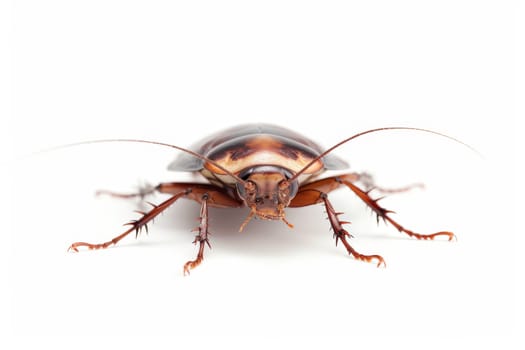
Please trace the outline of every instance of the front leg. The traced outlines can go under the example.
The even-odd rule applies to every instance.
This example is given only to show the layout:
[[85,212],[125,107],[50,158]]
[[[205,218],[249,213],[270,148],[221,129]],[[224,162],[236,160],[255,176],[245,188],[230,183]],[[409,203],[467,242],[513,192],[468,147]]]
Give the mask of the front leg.
[[350,245],[347,240],[347,237],[352,237],[342,226],[343,224],[347,224],[350,222],[340,221],[337,217],[343,213],[335,211],[332,206],[328,199],[326,194],[321,194],[321,199],[323,200],[329,220],[333,230],[335,239],[337,244],[339,240],[343,243],[349,254],[351,254],[355,259],[367,262],[377,261],[377,267],[380,267],[382,265],[386,267],[386,264],[383,258],[379,255],[366,255],[359,253],[352,247]]
[[203,259],[204,249],[206,244],[211,250],[211,248],[208,237],[209,233],[208,228],[208,205],[209,195],[206,193],[202,195],[200,215],[199,219],[201,224],[194,230],[198,231],[198,232],[193,243],[195,244],[199,243],[199,250],[196,259],[186,262],[183,268],[184,275],[189,275],[191,269],[193,269],[199,265]]
[[318,203],[323,203],[325,206],[327,215],[332,228],[337,245],[340,240],[342,242],[349,254],[351,254],[355,259],[367,262],[372,262],[377,261],[377,267],[386,266],[384,259],[379,255],[365,255],[358,252],[350,245],[347,238],[353,237],[341,226],[350,222],[340,221],[338,217],[343,213],[339,212],[336,212],[328,198],[326,191],[336,188],[338,186],[332,186],[329,181],[319,180],[319,186],[316,188],[315,186],[311,186],[300,188],[297,194],[289,205],[291,207],[299,207],[311,205]]

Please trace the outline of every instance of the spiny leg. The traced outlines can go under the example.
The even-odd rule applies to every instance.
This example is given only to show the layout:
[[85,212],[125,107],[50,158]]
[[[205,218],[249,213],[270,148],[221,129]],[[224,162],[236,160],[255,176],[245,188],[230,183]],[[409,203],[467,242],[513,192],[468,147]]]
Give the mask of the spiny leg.
[[77,252],[79,247],[86,247],[89,249],[103,249],[108,247],[113,244],[116,244],[122,239],[135,230],[137,236],[143,227],[147,232],[147,224],[181,197],[187,195],[187,192],[181,192],[174,195],[167,200],[158,205],[154,205],[150,203],[153,207],[149,212],[138,212],[143,215],[140,219],[131,221],[125,225],[130,225],[130,228],[121,234],[106,242],[98,244],[94,244],[83,242],[76,242],[72,244],[68,249]]
[[394,220],[388,215],[391,211],[384,208],[379,205],[378,201],[382,198],[374,199],[369,196],[369,191],[364,191],[358,187],[351,181],[347,180],[344,176],[337,176],[339,177],[334,177],[335,181],[345,185],[349,188],[362,200],[376,213],[377,219],[382,218],[386,222],[388,222],[394,226],[397,230],[406,234],[411,237],[424,240],[432,240],[439,236],[443,236],[447,237],[450,242],[455,236],[452,232],[446,231],[441,231],[436,233],[430,234],[420,234],[405,228]]
[[362,174],[354,173],[350,173],[318,180],[301,186],[296,196],[290,204],[290,207],[298,207],[310,205],[322,202],[321,198],[319,197],[319,193],[328,193],[338,188],[342,185],[347,186],[377,214],[378,220],[380,218],[390,223],[401,232],[418,239],[431,240],[439,236],[443,236],[447,237],[449,241],[456,237],[452,232],[444,231],[431,234],[419,234],[405,228],[391,218],[388,214],[393,212],[379,206],[378,201],[382,198],[372,199],[369,195],[370,191],[365,191],[356,186],[354,182],[362,180]]
[[[156,206],[150,203],[154,208],[147,213],[139,212],[142,216],[139,220],[135,220],[128,223],[131,227],[123,233],[109,241],[98,244],[94,244],[83,242],[75,242],[68,248],[77,252],[79,247],[86,247],[89,249],[101,249],[106,248],[113,244],[116,244],[127,235],[134,231],[138,234],[142,228],[147,229],[147,224],[181,197],[184,197],[201,203],[200,225],[198,226],[199,234],[195,239],[194,243],[199,242],[199,251],[195,260],[189,261],[184,265],[184,273],[189,275],[189,271],[199,265],[203,261],[204,244],[209,246],[208,233],[208,206],[227,208],[232,207],[239,207],[244,204],[232,197],[225,189],[212,185],[206,184],[184,183],[161,183],[150,192],[157,191],[161,193],[173,195],[169,199]],[[140,195],[140,194],[123,195],[124,198],[128,198]]]
[[[208,206],[227,208],[240,207],[244,203],[234,198],[228,193],[226,189],[207,184],[191,184],[191,191],[187,193],[187,198],[195,200],[201,204],[200,215],[200,221],[199,225],[195,230],[198,232],[193,243],[195,244],[199,243],[199,250],[196,258],[185,263],[183,269],[184,275],[188,275],[190,271],[199,265],[203,260],[204,249],[206,245],[211,248],[208,237],[210,233],[208,229]],[[156,187],[156,190],[162,193],[176,193],[188,186],[187,184],[175,183],[163,183]]]
[[327,215],[332,228],[337,245],[340,240],[342,242],[349,254],[351,254],[355,259],[367,262],[372,262],[377,261],[377,266],[386,266],[384,259],[379,255],[365,255],[358,252],[349,244],[347,237],[353,237],[341,226],[344,224],[348,224],[350,222],[340,221],[338,217],[341,213],[335,211],[327,196],[326,192],[330,191],[336,188],[339,185],[332,180],[325,181],[324,179],[302,186],[299,190],[295,197],[292,200],[289,206],[292,207],[301,207],[321,203],[325,205]]
[[200,221],[199,226],[194,230],[198,232],[193,243],[195,244],[199,243],[199,250],[196,259],[186,262],[183,268],[184,275],[189,275],[191,269],[193,269],[199,265],[203,260],[204,249],[206,244],[211,250],[211,248],[208,237],[209,233],[208,228],[208,204],[209,196],[206,192],[202,197],[201,207],[200,212]]
[[322,193],[320,198],[323,200],[330,223],[334,233],[334,237],[336,241],[336,246],[340,240],[347,250],[355,259],[367,262],[372,262],[377,261],[377,267],[380,267],[381,265],[386,266],[384,259],[379,255],[365,255],[357,252],[347,241],[347,237],[352,237],[342,226],[343,224],[347,224],[350,222],[340,221],[338,217],[343,213],[336,212],[328,199],[326,194]]

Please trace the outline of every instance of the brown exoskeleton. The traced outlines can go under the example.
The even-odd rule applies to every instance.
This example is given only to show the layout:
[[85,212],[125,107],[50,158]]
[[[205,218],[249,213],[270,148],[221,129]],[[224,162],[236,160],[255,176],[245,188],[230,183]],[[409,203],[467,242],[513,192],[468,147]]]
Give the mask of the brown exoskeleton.
[[[170,198],[152,208],[149,212],[142,212],[142,217],[129,223],[130,228],[110,241],[98,244],[78,242],[72,244],[69,249],[76,251],[81,247],[92,249],[106,248],[118,242],[133,231],[137,234],[153,219],[180,198],[191,199],[201,204],[198,232],[194,242],[199,244],[198,256],[184,265],[184,274],[202,263],[205,245],[209,246],[208,207],[248,207],[250,212],[240,227],[241,231],[253,217],[270,220],[280,220],[292,227],[285,217],[285,208],[307,206],[320,203],[324,205],[337,243],[342,242],[348,252],[356,259],[369,262],[376,262],[377,266],[386,265],[381,255],[365,255],[357,252],[348,242],[350,235],[342,226],[348,222],[341,221],[328,198],[328,193],[342,186],[349,188],[383,220],[393,225],[397,230],[417,239],[433,239],[441,235],[451,241],[455,236],[452,232],[442,231],[431,234],[420,234],[405,228],[391,218],[390,211],[380,206],[377,199],[371,198],[369,189],[374,187],[369,178],[357,173],[351,173],[324,178],[317,177],[324,171],[344,169],[348,167],[347,163],[331,154],[334,149],[349,141],[366,134],[386,130],[415,130],[433,133],[461,142],[448,136],[429,130],[405,127],[392,127],[373,129],[356,134],[323,151],[316,143],[295,132],[281,127],[264,124],[250,124],[232,128],[213,135],[196,144],[191,150],[158,142],[125,139],[92,141],[83,143],[120,141],[148,143],[171,147],[184,152],[169,165],[170,170],[201,173],[210,183],[160,183],[145,194],[156,192],[171,194]],[[125,198],[144,196],[144,192],[133,194],[120,194],[104,191],[113,196]],[[358,187],[359,182],[366,183],[366,188]]]

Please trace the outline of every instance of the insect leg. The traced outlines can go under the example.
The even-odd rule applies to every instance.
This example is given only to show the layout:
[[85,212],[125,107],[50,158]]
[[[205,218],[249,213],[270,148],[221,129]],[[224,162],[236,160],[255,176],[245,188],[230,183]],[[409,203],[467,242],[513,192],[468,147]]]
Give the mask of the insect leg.
[[338,217],[341,213],[335,211],[327,197],[327,195],[323,193],[321,197],[325,205],[326,211],[334,233],[334,237],[337,245],[338,241],[341,241],[347,250],[355,259],[367,262],[377,261],[377,267],[380,267],[381,265],[386,266],[384,259],[379,255],[366,255],[359,253],[352,247],[350,245],[347,240],[347,237],[353,237],[341,226],[344,224],[350,222],[340,221]]
[[109,195],[109,196],[118,198],[127,199],[136,197],[140,197],[142,199],[146,196],[151,194],[155,192],[156,191],[156,187],[146,184],[146,185],[139,187],[139,188],[138,192],[134,193],[119,193],[111,191],[105,190],[98,190],[96,193],[97,196],[102,195]]
[[179,192],[160,204],[158,205],[153,205],[153,209],[146,213],[141,212],[142,216],[139,220],[133,220],[126,224],[130,226],[130,228],[121,234],[114,238],[109,241],[102,243],[98,244],[94,244],[83,242],[76,242],[71,245],[68,250],[72,250],[78,252],[78,247],[86,247],[89,249],[101,249],[106,248],[113,244],[117,244],[119,241],[132,232],[135,231],[137,236],[143,228],[147,230],[147,223],[152,220],[176,201],[181,197],[188,194],[185,192]]
[[184,275],[188,275],[190,271],[199,265],[203,260],[204,249],[206,245],[211,249],[208,236],[210,233],[208,229],[208,205],[215,207],[239,207],[244,204],[237,200],[227,193],[225,189],[211,185],[205,184],[192,184],[189,188],[188,184],[176,183],[166,183],[158,185],[156,189],[162,193],[176,193],[180,191],[184,188],[188,189],[187,198],[195,200],[201,204],[200,215],[200,225],[194,230],[198,232],[193,243],[195,244],[199,243],[199,250],[196,258],[185,263],[183,269]]
[[455,238],[455,236],[452,232],[444,231],[431,234],[420,234],[405,228],[391,218],[388,214],[393,212],[380,206],[377,202],[382,198],[374,199],[369,196],[370,191],[366,192],[361,189],[343,175],[344,176],[333,177],[334,181],[347,186],[376,213],[377,219],[382,218],[386,222],[388,222],[394,226],[398,231],[403,232],[409,236],[419,239],[428,240],[432,240],[439,236],[446,236],[449,241]]
[[200,224],[196,230],[199,232],[194,241],[195,244],[199,242],[199,250],[196,259],[187,262],[184,266],[184,275],[189,274],[190,270],[196,267],[202,262],[205,245],[210,246],[208,237],[209,233],[208,228],[208,206],[221,207],[240,207],[243,203],[234,198],[222,188],[206,184],[180,183],[161,183],[153,189],[155,190],[164,193],[173,195],[170,198],[158,205],[153,205],[153,209],[146,213],[141,212],[142,216],[140,219],[129,222],[130,228],[118,236],[106,242],[98,244],[94,244],[83,242],[75,242],[69,248],[69,250],[78,251],[80,247],[86,247],[89,249],[102,249],[118,243],[122,239],[129,234],[134,231],[138,234],[143,228],[147,230],[147,224],[181,197],[191,199],[201,203],[200,220]]
[[[387,194],[395,194],[409,191],[415,188],[419,188],[423,189],[425,187],[423,183],[415,183],[405,186],[397,188],[387,188],[381,187],[376,185],[372,176],[368,173],[364,172],[360,173],[343,175],[348,178],[348,175],[353,175],[351,176],[358,175],[357,181],[363,184],[366,191],[376,190],[382,193]],[[352,181],[355,182],[356,180]]]
[[198,233],[195,238],[193,242],[195,244],[199,243],[199,250],[197,256],[195,260],[191,260],[185,263],[183,269],[184,275],[189,275],[191,269],[193,269],[198,266],[202,262],[205,245],[211,248],[208,237],[209,233],[208,228],[208,204],[209,196],[206,192],[202,197],[200,213],[200,221],[199,226],[195,229]]
[[[326,192],[316,189],[315,186],[308,186],[312,184],[307,184],[308,188],[300,188],[297,194],[289,205],[291,207],[298,207],[312,205],[318,203],[323,203],[325,206],[327,215],[331,225],[337,245],[340,240],[342,242],[349,254],[351,254],[355,259],[367,262],[372,262],[377,261],[377,266],[380,267],[381,265],[386,266],[384,259],[379,255],[365,255],[358,252],[350,245],[347,239],[353,237],[341,226],[350,222],[340,221],[339,217],[342,213],[335,211],[331,203],[328,199]],[[319,188],[323,188],[328,191],[337,188],[339,185],[332,180],[326,181],[324,179],[314,182],[313,184],[317,183]]]
[[439,236],[443,236],[447,237],[449,241],[456,237],[452,232],[442,231],[431,234],[420,234],[405,228],[390,217],[388,214],[393,212],[380,206],[377,202],[382,198],[376,199],[371,198],[369,194],[370,190],[366,192],[353,183],[360,180],[360,174],[352,173],[343,175],[326,178],[309,183],[300,187],[298,193],[290,204],[290,207],[299,207],[321,202],[321,199],[317,197],[319,191],[327,193],[338,188],[339,186],[344,185],[348,187],[376,213],[377,219],[381,218],[385,221],[393,225],[397,230],[417,239],[432,240]]
[[176,194],[182,191],[187,191],[186,198],[191,199],[200,203],[204,200],[203,197],[206,193],[208,204],[213,207],[230,208],[243,206],[243,202],[236,199],[224,189],[220,187],[208,184],[182,183],[162,183],[155,187],[155,190],[161,193],[170,194]]

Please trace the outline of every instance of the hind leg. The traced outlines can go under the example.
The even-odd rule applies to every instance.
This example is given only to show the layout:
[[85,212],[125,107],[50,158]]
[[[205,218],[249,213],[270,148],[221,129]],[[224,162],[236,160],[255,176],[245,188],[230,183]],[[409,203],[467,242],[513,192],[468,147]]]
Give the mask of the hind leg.
[[142,186],[139,186],[138,192],[132,193],[120,193],[107,190],[98,190],[96,193],[97,196],[102,195],[106,195],[117,198],[128,199],[132,198],[139,197],[142,199],[148,195],[152,194],[156,191],[156,187],[153,186],[149,184],[146,184]]
[[[389,188],[381,187],[375,184],[373,177],[368,173],[365,172],[361,173],[342,175],[348,177],[348,175],[352,175],[352,183],[358,181],[364,186],[365,191],[369,192],[372,190],[376,190],[381,193],[388,194],[394,194],[406,192],[416,188],[420,188],[422,189],[425,187],[423,183],[414,183],[406,186],[395,188]],[[353,178],[356,177],[355,181]]]

